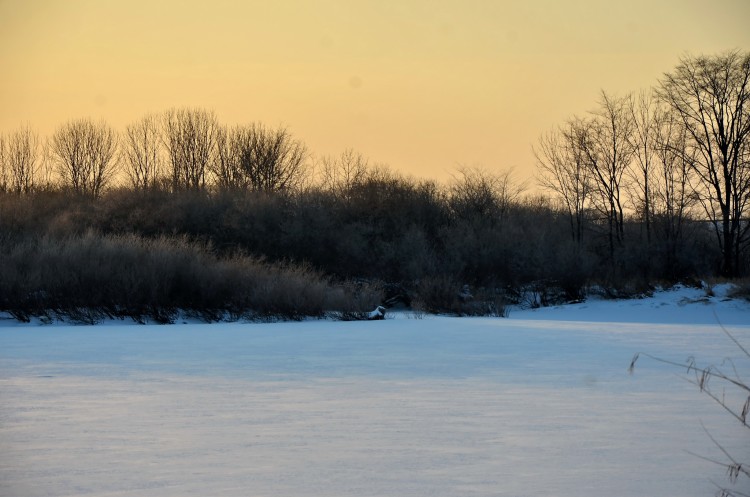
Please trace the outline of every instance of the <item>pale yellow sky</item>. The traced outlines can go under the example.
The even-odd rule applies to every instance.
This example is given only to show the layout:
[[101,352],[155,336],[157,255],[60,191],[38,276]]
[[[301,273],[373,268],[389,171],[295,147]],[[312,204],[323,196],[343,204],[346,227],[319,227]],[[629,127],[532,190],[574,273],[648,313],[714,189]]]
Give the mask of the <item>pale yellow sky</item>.
[[481,166],[492,171],[515,167],[521,177],[533,176],[534,160],[531,148],[541,134],[574,114],[594,108],[600,88],[619,95],[651,86],[686,53],[715,53],[734,48],[750,50],[750,0],[513,1],[367,0],[265,1],[121,0],[0,0],[0,132],[8,132],[27,122],[44,135],[69,118],[86,117],[103,118],[118,129],[148,113],[159,112],[178,105],[211,108],[226,125],[259,121],[272,125],[284,124],[317,155],[336,154],[349,147],[407,174],[444,180],[460,165]]

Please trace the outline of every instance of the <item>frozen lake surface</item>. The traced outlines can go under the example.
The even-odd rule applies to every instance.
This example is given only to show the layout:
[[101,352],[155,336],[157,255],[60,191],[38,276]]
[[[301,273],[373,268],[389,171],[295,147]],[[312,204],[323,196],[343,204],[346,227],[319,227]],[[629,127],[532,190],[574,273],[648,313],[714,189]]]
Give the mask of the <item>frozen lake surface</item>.
[[717,325],[717,318],[746,346],[750,343],[750,307],[745,302],[703,297],[699,290],[683,289],[631,302],[594,301],[566,307],[512,312],[510,319],[431,317],[413,319],[405,313],[381,322],[333,322],[136,325],[121,321],[95,326],[40,325],[0,321],[0,495],[7,496],[503,496],[708,496],[726,481],[723,468],[688,453],[724,459],[702,427],[742,460],[750,459],[749,431],[684,379],[684,371],[641,357],[633,376],[626,371],[635,352],[645,352],[683,363],[691,355],[699,365],[719,364],[727,357],[735,358],[738,372],[748,379],[750,365]]

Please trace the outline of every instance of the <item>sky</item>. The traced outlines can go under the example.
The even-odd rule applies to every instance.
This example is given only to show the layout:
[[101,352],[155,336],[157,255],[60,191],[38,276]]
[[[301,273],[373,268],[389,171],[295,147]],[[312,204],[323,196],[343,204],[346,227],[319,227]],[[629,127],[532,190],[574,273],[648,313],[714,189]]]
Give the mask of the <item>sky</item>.
[[731,49],[750,50],[750,0],[631,0],[627,1],[557,0],[496,1],[388,0],[210,0],[0,0],[0,133],[7,133],[27,123],[44,136],[69,119],[84,117],[105,120],[118,130],[148,114],[186,106],[213,110],[221,122],[229,125],[255,122],[286,127],[317,156],[335,155],[351,147],[376,162],[413,177],[447,180],[461,167],[478,167],[498,172],[513,168],[517,178],[533,180],[536,165],[532,149],[540,135],[571,117],[594,109],[601,89],[617,96],[651,87],[686,54],[714,54]]

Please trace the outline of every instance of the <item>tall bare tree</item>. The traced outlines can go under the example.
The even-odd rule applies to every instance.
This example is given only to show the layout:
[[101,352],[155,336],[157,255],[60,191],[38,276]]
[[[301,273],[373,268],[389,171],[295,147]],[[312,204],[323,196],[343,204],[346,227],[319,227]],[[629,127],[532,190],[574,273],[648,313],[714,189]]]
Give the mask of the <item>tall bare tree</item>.
[[572,237],[578,246],[581,243],[586,213],[590,201],[591,189],[590,169],[587,164],[584,152],[580,146],[582,142],[581,133],[586,132],[586,123],[580,119],[572,119],[563,126],[541,136],[539,141],[538,148],[534,148],[534,153],[541,173],[539,180],[541,186],[554,192],[560,197],[568,212]]
[[657,131],[656,114],[659,110],[651,92],[642,91],[629,100],[629,110],[632,123],[631,145],[633,150],[633,166],[630,170],[632,179],[630,184],[635,202],[636,211],[640,216],[645,227],[647,244],[651,242],[653,214],[653,198],[654,166],[656,150]]
[[144,190],[155,187],[161,178],[163,170],[163,162],[160,124],[158,118],[149,114],[138,121],[127,126],[123,141],[122,151],[124,158],[125,171],[133,188],[137,190]]
[[57,129],[52,138],[50,146],[52,155],[64,184],[79,193],[95,197],[99,197],[103,191],[113,178],[117,163],[117,156],[118,140],[116,132],[103,121],[96,123],[89,119],[80,119],[70,121]]
[[206,186],[206,176],[214,156],[219,125],[213,112],[200,109],[181,108],[168,110],[164,116],[164,133],[163,140],[168,153],[171,170],[172,186],[174,190],[203,190]]
[[604,215],[608,225],[608,237],[610,256],[614,261],[615,247],[622,245],[624,234],[624,185],[625,173],[630,165],[634,151],[631,139],[633,131],[633,121],[629,109],[629,97],[615,98],[602,91],[599,109],[592,113],[592,118],[585,122],[578,136],[579,146],[583,152],[592,178],[594,206]]
[[669,263],[675,259],[678,245],[683,235],[683,228],[688,215],[695,202],[691,185],[692,173],[691,164],[695,161],[686,148],[687,134],[677,115],[670,109],[659,109],[654,115],[654,144],[652,196],[652,204],[654,219],[667,244],[667,262]]
[[748,214],[750,195],[750,52],[733,51],[717,56],[685,56],[672,73],[665,74],[658,89],[658,96],[677,113],[687,133],[687,150],[699,182],[696,190],[706,213],[714,224],[718,244],[722,254],[721,274],[730,277],[738,275],[741,253],[748,241],[749,222],[742,217]]

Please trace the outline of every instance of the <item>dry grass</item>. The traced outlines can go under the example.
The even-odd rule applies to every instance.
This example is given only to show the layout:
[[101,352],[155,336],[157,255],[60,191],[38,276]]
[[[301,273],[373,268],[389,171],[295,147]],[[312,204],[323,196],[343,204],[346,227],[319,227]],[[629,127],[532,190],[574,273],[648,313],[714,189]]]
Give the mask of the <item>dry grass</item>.
[[[686,380],[695,385],[701,393],[706,395],[746,429],[750,429],[747,417],[750,412],[750,385],[740,372],[745,370],[732,360],[727,358],[721,365],[698,366],[694,358],[689,358],[687,362],[682,364],[644,353],[634,355],[628,370],[633,373],[636,363],[641,356],[672,366],[686,369]],[[717,495],[726,497],[731,496],[746,496],[747,494],[737,489],[738,485],[746,487],[750,480],[750,467],[747,460],[741,460],[747,454],[733,454],[726,450],[711,434],[704,426],[706,435],[724,456],[724,460],[708,458],[698,454],[693,455],[724,468],[731,488],[717,484]],[[732,334],[721,325],[721,330],[737,347],[741,353],[739,361],[750,361],[750,351]]]

